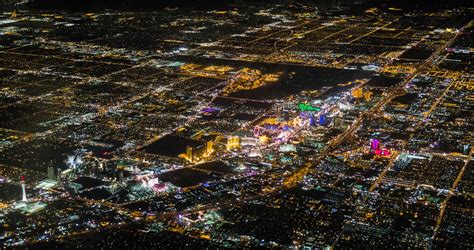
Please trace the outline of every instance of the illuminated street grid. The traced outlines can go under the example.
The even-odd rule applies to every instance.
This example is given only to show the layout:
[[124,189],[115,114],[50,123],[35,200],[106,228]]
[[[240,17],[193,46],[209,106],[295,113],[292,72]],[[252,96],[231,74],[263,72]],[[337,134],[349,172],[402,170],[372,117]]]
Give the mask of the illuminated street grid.
[[[472,9],[459,9],[429,13],[371,8],[359,13],[339,12],[329,7],[315,10],[314,6],[266,7],[249,5],[208,11],[173,8],[150,12],[119,12],[77,13],[25,11],[3,12],[0,16],[0,221],[0,244],[6,246],[57,247],[128,246],[153,247],[298,247],[380,248],[433,247],[474,248],[473,172],[472,151],[474,119]],[[25,177],[27,200],[22,202],[21,176]]]

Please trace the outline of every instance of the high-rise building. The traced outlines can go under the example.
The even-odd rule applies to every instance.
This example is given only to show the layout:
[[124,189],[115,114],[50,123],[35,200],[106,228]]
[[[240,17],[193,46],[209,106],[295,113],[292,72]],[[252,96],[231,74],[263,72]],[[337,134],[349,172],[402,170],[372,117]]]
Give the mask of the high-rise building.
[[467,144],[463,146],[463,153],[467,155],[471,150],[471,145],[469,144]]
[[373,92],[369,91],[365,91],[364,94],[364,98],[367,102],[371,100]]
[[322,126],[326,126],[327,124],[327,118],[326,114],[321,114],[319,118],[319,125]]
[[60,168],[58,168],[57,171],[57,179],[60,184],[62,180],[61,176],[61,172],[62,172]]
[[371,139],[370,141],[371,149],[374,150],[378,150],[380,146],[380,144],[378,139]]
[[352,90],[351,93],[354,98],[362,98],[363,96],[363,92],[362,88],[356,88]]
[[213,153],[214,150],[213,145],[213,141],[211,140],[207,142],[206,145],[206,150],[205,155],[207,155],[207,156]]
[[123,173],[123,169],[121,167],[119,170],[119,183],[123,183],[124,177]]
[[193,150],[191,146],[187,146],[186,151],[186,157],[188,161],[193,162]]
[[185,152],[179,155],[179,157],[183,158],[188,161],[192,163],[194,160],[194,154],[193,150],[194,151],[192,147],[188,145]]
[[26,189],[25,182],[25,178],[22,174],[21,179],[22,195],[22,200],[23,202],[27,202]]
[[50,165],[47,169],[47,178],[50,180],[56,180],[54,172],[54,168],[51,166]]
[[226,146],[228,150],[235,148],[238,148],[240,145],[240,138],[237,136],[232,136],[228,138],[227,144]]
[[314,116],[315,115],[311,115],[310,117],[310,121],[309,122],[310,126],[316,126],[316,122]]

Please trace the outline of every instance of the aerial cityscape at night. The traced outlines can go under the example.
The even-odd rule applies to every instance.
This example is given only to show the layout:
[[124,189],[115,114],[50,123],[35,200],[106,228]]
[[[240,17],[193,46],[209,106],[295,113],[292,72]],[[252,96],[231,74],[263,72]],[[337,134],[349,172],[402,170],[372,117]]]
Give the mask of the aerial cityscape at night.
[[379,249],[383,248],[474,249],[474,35],[474,7],[467,1],[425,1],[325,0],[305,1],[287,0],[161,1],[129,0],[105,1],[25,0],[0,0],[0,249],[124,248],[129,249],[275,248],[280,249]]

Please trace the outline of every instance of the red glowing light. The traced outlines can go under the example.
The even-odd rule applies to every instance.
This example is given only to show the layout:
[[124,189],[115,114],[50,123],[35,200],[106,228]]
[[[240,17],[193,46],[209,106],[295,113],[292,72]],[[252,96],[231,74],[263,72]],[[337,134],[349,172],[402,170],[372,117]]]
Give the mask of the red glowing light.
[[383,149],[385,150],[377,149],[374,151],[375,155],[389,156],[391,155],[390,151]]

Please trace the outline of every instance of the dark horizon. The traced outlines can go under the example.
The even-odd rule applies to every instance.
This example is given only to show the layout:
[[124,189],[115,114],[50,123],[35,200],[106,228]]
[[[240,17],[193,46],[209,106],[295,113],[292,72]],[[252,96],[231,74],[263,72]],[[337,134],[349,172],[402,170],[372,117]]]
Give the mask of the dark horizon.
[[[139,11],[158,10],[167,7],[179,7],[199,9],[229,8],[235,5],[243,6],[248,4],[253,5],[282,4],[286,5],[293,4],[297,4],[321,6],[340,6],[347,7],[356,5],[375,6],[382,8],[400,8],[406,10],[410,10],[431,11],[443,9],[450,9],[460,7],[467,7],[471,6],[472,2],[468,0],[453,0],[449,1],[441,0],[433,0],[427,5],[425,0],[391,0],[387,1],[371,0],[360,0],[356,1],[346,0],[254,0],[232,0],[212,1],[206,0],[197,2],[194,0],[162,0],[158,1],[146,0],[83,0],[79,1],[59,0],[29,0],[23,5],[33,9],[44,10],[59,10],[82,11],[87,11],[108,9],[125,10],[141,10]],[[5,6],[13,6],[22,0],[2,0]]]

